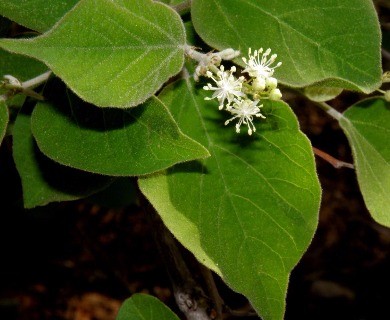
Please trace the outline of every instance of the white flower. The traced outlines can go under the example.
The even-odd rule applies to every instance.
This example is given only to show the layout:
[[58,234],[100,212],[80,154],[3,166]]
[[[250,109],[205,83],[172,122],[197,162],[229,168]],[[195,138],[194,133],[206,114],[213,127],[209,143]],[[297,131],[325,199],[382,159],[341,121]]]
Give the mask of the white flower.
[[222,110],[224,106],[225,100],[227,100],[229,105],[233,101],[234,97],[242,97],[245,95],[242,91],[242,84],[245,77],[235,78],[233,74],[237,69],[233,66],[229,71],[225,71],[223,65],[221,65],[220,68],[215,78],[210,71],[207,71],[206,75],[210,78],[214,80],[216,87],[214,87],[209,83],[202,88],[205,90],[210,90],[215,91],[211,98],[204,98],[207,100],[217,98],[220,104],[219,109]]
[[[251,48],[249,48],[248,54],[249,58],[249,62],[244,56],[242,59],[246,65],[246,68],[242,71],[248,73],[251,77],[262,78],[267,78],[272,77],[275,68],[279,67],[283,63],[279,62],[276,66],[272,67],[271,66],[275,61],[278,55],[274,54],[268,59],[269,54],[271,53],[271,49],[267,49],[263,54],[263,48],[258,49],[260,50],[255,50],[253,56],[251,53]],[[260,61],[260,56],[262,53],[261,59]]]
[[243,123],[248,126],[248,134],[252,136],[252,132],[254,132],[257,130],[253,124],[253,117],[258,117],[265,118],[265,116],[261,114],[260,109],[263,105],[257,106],[258,100],[254,101],[248,99],[242,100],[234,99],[234,102],[232,106],[228,106],[227,110],[233,114],[234,116],[226,121],[225,125],[229,124],[232,121],[236,119],[240,119],[236,125],[236,132],[239,133],[240,131],[240,127]]

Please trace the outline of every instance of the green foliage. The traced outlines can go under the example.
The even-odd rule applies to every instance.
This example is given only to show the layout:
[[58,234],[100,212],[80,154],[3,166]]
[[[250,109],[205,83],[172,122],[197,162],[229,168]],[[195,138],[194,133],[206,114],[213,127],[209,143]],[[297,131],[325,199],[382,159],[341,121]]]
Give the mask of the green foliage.
[[43,32],[48,30],[67,12],[80,0],[56,0],[52,1],[42,0],[5,0],[0,2],[0,14],[24,26],[36,31]]
[[195,28],[204,41],[213,47],[219,49],[223,49],[228,47],[239,48],[245,55],[249,47],[256,50],[260,47],[271,48],[279,57],[283,64],[278,70],[278,79],[289,86],[301,87],[322,81],[324,85],[357,90],[368,93],[379,87],[381,74],[380,59],[380,30],[374,7],[371,0],[350,0],[346,1],[334,0],[325,1],[311,0],[270,0],[266,1],[250,0],[192,0],[192,18]]
[[[138,202],[135,181],[174,235],[199,261],[222,277],[233,289],[245,295],[264,320],[282,320],[284,313],[289,275],[307,248],[316,229],[321,192],[315,168],[311,145],[300,129],[296,118],[287,104],[278,100],[277,81],[296,88],[309,99],[320,102],[335,98],[342,90],[350,89],[368,93],[381,86],[380,29],[371,0],[267,0],[192,0],[191,16],[186,6],[180,10],[184,20],[170,7],[180,4],[183,0],[60,0],[56,1],[28,0],[3,0],[0,5],[0,14],[34,30],[46,33],[27,39],[1,39],[0,76],[9,74],[23,82],[34,77],[35,84],[21,86],[10,76],[0,85],[0,143],[6,132],[13,134],[13,157],[21,179],[25,208],[41,206],[54,201],[66,201],[85,197],[106,206],[124,206]],[[355,104],[341,115],[324,103],[319,104],[339,121],[351,144],[359,183],[368,208],[379,223],[390,227],[390,153],[388,143],[390,117],[389,104],[382,99],[374,98]],[[117,320],[178,320],[176,316],[154,297],[135,294],[123,304]],[[230,62],[221,61],[225,68],[217,70],[221,55],[224,59],[237,49],[244,55],[261,47],[271,49],[283,63],[274,73],[265,67],[266,61],[256,61],[258,69],[252,72],[230,69]],[[37,103],[19,94],[44,83],[38,90],[43,91],[44,100]],[[215,90],[226,93],[221,74],[228,80],[232,78],[235,93],[222,99]],[[237,134],[233,123],[223,123],[237,113],[244,120],[242,132]],[[7,19],[0,20],[0,33],[5,37],[16,36]],[[49,67],[65,84],[53,78],[48,82],[35,79]],[[250,109],[233,110],[238,104],[232,95],[244,102],[251,101]],[[250,137],[244,128],[252,119],[257,130]],[[198,84],[192,80],[188,70],[195,71],[202,81]],[[196,66],[188,60],[184,69],[184,54],[197,61]],[[202,54],[201,50],[233,49]],[[266,118],[261,119],[259,109],[253,107],[257,102]],[[206,75],[211,85],[203,90]],[[243,60],[236,56],[235,62],[243,67]],[[206,99],[214,93],[212,102]],[[218,104],[226,109],[219,112]]]
[[8,125],[9,117],[8,109],[5,102],[0,100],[0,146],[6,133],[7,125]]
[[144,294],[134,294],[131,298],[127,299],[123,304],[120,309],[116,320],[180,320],[170,309],[157,299],[152,296]]
[[365,202],[373,217],[376,221],[386,226],[390,227],[390,199],[389,195],[390,187],[390,150],[389,146],[390,120],[390,103],[383,99],[373,98],[362,101],[351,107],[345,112],[339,122],[347,136],[351,145],[358,179]]
[[[193,252],[204,251],[219,269],[224,280],[236,290],[246,295],[264,319],[281,319],[284,312],[284,304],[289,274],[300,258],[310,242],[315,231],[320,198],[320,191],[310,145],[305,136],[299,131],[296,119],[287,105],[282,102],[266,102],[264,107],[267,120],[257,124],[257,133],[251,138],[244,133],[238,136],[230,127],[224,127],[216,102],[204,102],[204,91],[194,89],[194,84],[189,79],[167,87],[159,97],[169,108],[175,119],[188,135],[207,147],[211,154],[209,159],[173,166],[164,173],[140,179],[140,188],[160,214],[168,227],[179,240]],[[195,248],[187,239],[193,237],[192,228],[184,229],[177,221],[184,221],[197,227],[200,248]]]
[[147,174],[164,169],[176,163],[205,157],[209,155],[206,149],[182,133],[163,104],[157,98],[152,98],[141,106],[130,110],[106,109],[100,109],[85,103],[70,93],[60,95],[53,89],[46,96],[49,100],[37,104],[32,117],[32,132],[41,151],[47,156],[57,162],[67,166],[95,173],[114,176],[130,176]]
[[180,3],[184,2],[184,0],[157,0],[164,3],[168,5],[176,5]]
[[306,87],[304,90],[304,94],[311,100],[317,102],[323,102],[334,99],[335,98],[344,90],[340,88],[317,86],[309,86],[311,87]]
[[127,108],[142,103],[160,88],[166,80],[180,71],[184,61],[184,53],[181,47],[185,42],[184,26],[178,15],[165,5],[149,0],[128,0],[124,1],[96,0],[83,0],[46,34],[32,39],[23,40],[4,39],[0,40],[0,46],[12,52],[23,54],[36,58],[44,62],[59,76],[65,81],[67,85],[83,99],[98,106]]
[[85,197],[102,189],[112,182],[112,178],[95,175],[64,167],[52,161],[44,156],[38,149],[31,133],[30,116],[23,113],[19,113],[13,131],[13,155],[16,166],[22,181],[23,193],[23,200],[25,208],[31,208],[45,205],[51,202],[55,202],[79,199]]
[[25,81],[34,77],[46,71],[47,71],[47,67],[42,63],[34,59],[24,56],[10,53],[6,51],[0,49],[0,75],[11,75],[15,77],[21,81]]
[[[15,77],[22,82],[32,78],[46,71],[47,71],[47,67],[42,63],[34,59],[25,56],[14,54],[0,49],[0,81],[2,80],[1,77],[5,75],[11,75]],[[25,96],[21,95],[17,95],[5,101],[8,106],[17,106],[21,107],[25,100]],[[5,90],[0,88],[0,95],[6,92]]]

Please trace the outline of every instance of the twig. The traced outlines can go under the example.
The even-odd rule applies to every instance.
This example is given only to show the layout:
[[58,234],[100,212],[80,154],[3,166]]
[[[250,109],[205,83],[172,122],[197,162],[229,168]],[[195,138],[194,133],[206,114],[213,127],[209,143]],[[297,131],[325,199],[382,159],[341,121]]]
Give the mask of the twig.
[[216,317],[215,315],[214,319],[222,319],[223,316],[222,311],[223,313],[223,308],[225,304],[222,298],[219,293],[214,280],[211,270],[206,267],[202,265],[200,265],[200,267],[201,271],[206,283],[206,285],[213,301],[215,305]]
[[[212,309],[210,302],[200,284],[198,284],[184,259],[177,242],[151,206],[144,197],[140,196],[143,206],[149,214],[153,226],[155,239],[162,258],[169,274],[172,283],[175,299],[178,306],[185,316],[187,320],[213,320],[207,312]],[[222,318],[212,318],[220,320]]]
[[318,102],[315,104],[325,111],[332,117],[338,121],[343,118],[343,115],[326,103],[324,102]]
[[334,167],[337,169],[344,167],[352,169],[354,169],[354,165],[346,162],[344,162],[333,157],[325,152],[314,147],[312,147],[313,150],[315,154],[323,159],[329,163]]
[[12,97],[16,94],[21,93],[34,98],[38,100],[44,100],[43,96],[32,90],[33,89],[43,83],[47,81],[52,73],[50,70],[44,73],[22,83],[14,77],[10,75],[5,75],[4,78],[7,82],[3,83],[2,86],[9,91],[0,96],[0,101],[5,101]]
[[383,48],[381,49],[382,53],[382,57],[388,60],[390,60],[390,52],[389,52],[385,49]]
[[52,73],[52,71],[48,71],[44,73],[22,83],[22,87],[25,89],[32,89],[36,87],[49,79],[49,78]]

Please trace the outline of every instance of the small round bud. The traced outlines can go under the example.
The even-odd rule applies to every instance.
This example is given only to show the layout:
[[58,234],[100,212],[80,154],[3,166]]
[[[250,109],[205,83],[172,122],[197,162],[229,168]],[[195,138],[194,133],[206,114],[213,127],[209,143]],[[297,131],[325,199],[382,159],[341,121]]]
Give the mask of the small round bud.
[[219,52],[219,56],[224,60],[231,60],[235,58],[240,55],[240,51],[235,50],[231,48],[229,48]]
[[262,91],[264,90],[266,85],[266,80],[265,82],[264,78],[260,77],[261,78],[257,78],[253,80],[252,85],[253,89],[256,91]]
[[282,95],[279,89],[272,89],[269,95],[269,99],[274,100],[280,100],[282,96]]
[[276,88],[277,86],[277,79],[272,77],[270,77],[266,79],[266,86],[271,89],[271,90]]
[[8,83],[9,84],[16,87],[20,87],[21,89],[22,85],[22,84],[18,79],[11,75],[4,75],[3,77]]

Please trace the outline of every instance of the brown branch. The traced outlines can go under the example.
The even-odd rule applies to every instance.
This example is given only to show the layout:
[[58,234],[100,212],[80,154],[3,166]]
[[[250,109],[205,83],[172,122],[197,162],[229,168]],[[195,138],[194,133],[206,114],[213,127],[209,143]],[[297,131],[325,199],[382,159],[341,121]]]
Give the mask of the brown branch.
[[195,280],[196,277],[190,267],[183,255],[183,249],[174,237],[166,227],[155,211],[145,198],[141,194],[141,199],[143,206],[148,214],[150,221],[153,225],[155,240],[161,256],[169,275],[172,285],[175,299],[178,306],[185,316],[187,320],[220,320],[221,318],[210,316],[209,311],[213,309],[213,303],[207,295],[201,284]]
[[381,49],[382,55],[382,57],[388,60],[390,60],[390,52],[388,51],[383,48]]
[[338,169],[344,167],[352,169],[354,169],[354,165],[346,162],[344,162],[333,157],[325,152],[314,147],[312,147],[313,150],[315,154],[329,163],[335,168]]

